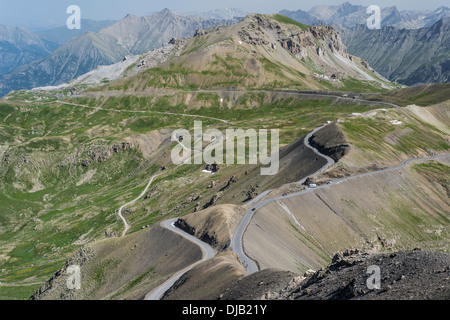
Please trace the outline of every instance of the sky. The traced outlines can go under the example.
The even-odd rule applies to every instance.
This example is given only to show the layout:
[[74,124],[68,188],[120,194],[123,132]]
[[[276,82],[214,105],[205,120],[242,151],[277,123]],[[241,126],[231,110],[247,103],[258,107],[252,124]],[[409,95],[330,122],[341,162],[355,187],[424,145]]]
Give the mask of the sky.
[[[20,26],[35,29],[41,27],[64,25],[69,16],[66,12],[68,5],[78,5],[81,9],[82,19],[106,20],[110,19],[117,20],[121,19],[129,13],[140,16],[146,15],[166,8],[180,12],[203,11],[225,8],[238,8],[246,12],[269,13],[278,12],[284,9],[293,10],[301,9],[306,11],[315,5],[320,4],[336,5],[345,2],[345,0],[321,0],[317,1],[305,0],[209,0],[168,0],[162,1],[144,0],[18,0],[0,0],[0,23],[11,27]],[[400,10],[406,9],[413,10],[433,10],[444,5],[449,6],[449,0],[349,0],[350,3],[366,6],[371,5],[378,5],[382,8],[395,5]]]

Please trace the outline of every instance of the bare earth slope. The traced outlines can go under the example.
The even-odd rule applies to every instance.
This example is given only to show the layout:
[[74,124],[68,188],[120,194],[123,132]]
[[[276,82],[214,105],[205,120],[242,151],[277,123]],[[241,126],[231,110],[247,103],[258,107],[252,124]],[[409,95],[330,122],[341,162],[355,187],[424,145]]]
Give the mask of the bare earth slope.
[[209,244],[217,250],[226,250],[230,245],[230,240],[238,224],[244,213],[243,207],[232,205],[217,205],[200,212],[191,214],[178,219],[176,226],[191,234]]
[[[317,269],[328,262],[333,253],[351,247],[367,247],[378,250],[392,248],[405,250],[412,249],[416,246],[434,250],[446,250],[450,235],[450,204],[447,192],[448,184],[449,160],[436,162],[411,165],[396,172],[383,172],[342,182],[304,195],[284,200],[280,203],[272,203],[260,209],[251,222],[244,237],[244,242],[247,253],[259,262],[260,268],[283,268],[296,272],[303,272],[310,268]],[[443,176],[440,184],[430,179],[433,174]],[[302,226],[300,226],[287,214],[288,209]]]
[[202,263],[186,273],[165,293],[161,300],[200,300],[215,299],[228,285],[243,278],[248,275],[245,269],[240,263],[239,260],[232,252],[229,251],[212,259]]
[[260,300],[268,291],[275,292],[279,291],[287,287],[290,282],[294,279],[299,279],[299,275],[292,272],[278,269],[266,269],[250,275],[233,283],[219,294],[211,297],[213,298],[223,300]]
[[[198,246],[178,235],[158,225],[151,228],[122,238],[116,238],[98,242],[81,250],[59,271],[33,295],[32,299],[58,300],[63,299],[75,300],[84,299],[140,299],[152,288],[156,287],[169,278],[171,274],[188,266],[201,259],[202,253]],[[68,276],[65,271],[69,265],[80,265],[82,281],[82,286],[80,290],[68,290],[66,283]]]

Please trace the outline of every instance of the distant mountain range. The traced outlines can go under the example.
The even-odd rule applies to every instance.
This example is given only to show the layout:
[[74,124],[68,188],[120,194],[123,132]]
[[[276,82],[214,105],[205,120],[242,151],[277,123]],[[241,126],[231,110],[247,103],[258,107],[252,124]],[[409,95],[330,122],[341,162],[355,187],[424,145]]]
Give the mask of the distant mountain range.
[[36,32],[37,35],[42,39],[53,43],[59,46],[67,42],[74,37],[81,35],[88,32],[96,32],[113,24],[118,21],[112,20],[106,20],[98,21],[86,19],[81,19],[81,29],[77,29],[69,30],[66,26],[62,26],[43,31]]
[[413,30],[400,29],[393,27],[384,27],[379,30],[370,30],[364,24],[348,29],[342,29],[340,33],[350,53],[361,57],[369,62],[374,69],[392,81],[396,81],[403,84],[412,85],[426,83],[450,82],[450,17],[440,20],[431,26]]
[[7,73],[19,66],[42,58],[46,56],[58,46],[53,43],[42,39],[36,34],[24,28],[9,28],[0,24],[0,73]]
[[[366,24],[366,20],[371,15],[366,13],[367,6],[356,5],[346,2],[340,5],[317,5],[307,11],[300,10],[294,11],[283,10],[280,13],[302,23],[314,25],[321,24],[326,24],[348,28],[351,28],[361,24]],[[400,29],[416,29],[430,26],[443,18],[450,17],[450,9],[444,6],[440,7],[433,11],[427,12],[407,10],[400,11],[394,6],[391,7],[381,8],[381,26],[393,26]]]
[[[226,9],[203,12],[194,12],[189,15],[181,14],[166,9],[149,16],[140,17],[129,15],[117,22],[110,20],[100,21],[82,20],[82,30],[69,30],[64,26],[34,33],[23,28],[9,28],[0,26],[0,97],[13,90],[28,89],[65,83],[102,65],[110,65],[118,62],[128,55],[140,55],[167,44],[172,37],[180,38],[193,36],[196,30],[217,26],[238,23],[247,13],[238,9]],[[395,7],[382,8],[382,30],[368,30],[365,26],[368,15],[365,6],[354,5],[347,2],[340,5],[318,5],[306,12],[301,10],[291,11],[284,10],[279,13],[307,25],[331,25],[342,34],[343,41],[350,54],[361,57],[369,62],[374,69],[389,80],[407,84],[448,81],[448,36],[447,19],[450,15],[450,8],[442,7],[430,12],[400,11]],[[442,20],[442,25],[435,24]]]
[[234,8],[227,8],[223,9],[217,9],[209,11],[203,12],[189,12],[190,15],[198,16],[207,19],[212,19],[223,20],[232,19],[237,17],[241,17],[242,18],[248,15],[250,13],[248,12]]
[[65,26],[58,27],[43,31],[33,32],[21,27],[11,28],[0,25],[0,74],[6,74],[21,66],[44,58],[57,48],[67,42],[74,37],[89,32],[95,32],[116,22],[112,20],[100,21],[82,20],[82,29],[78,30],[70,30]]
[[61,84],[86,73],[102,65],[109,65],[121,61],[125,56],[130,55],[142,54],[164,45],[173,37],[180,38],[193,36],[196,30],[221,25],[226,25],[238,22],[239,19],[224,20],[206,19],[200,17],[185,15],[178,15],[167,9],[150,16],[140,17],[128,15],[122,20],[96,32],[89,32],[73,38],[44,58],[19,67],[10,73],[0,75],[0,97],[13,90],[28,89],[37,87]]
[[307,12],[302,10],[294,11],[283,10],[280,13],[302,23],[313,25],[330,24],[338,30],[350,54],[360,57],[369,62],[374,69],[389,80],[398,82],[407,85],[413,85],[425,83],[449,82],[450,64],[450,43],[449,34],[450,8],[442,7],[430,12],[406,11],[408,10],[398,11],[396,7],[381,8],[382,28],[378,30],[369,30],[366,25],[367,15],[365,6],[354,5],[347,2],[337,6],[319,5],[314,7]]
[[349,55],[337,31],[329,26],[309,27],[279,14],[264,15],[260,14],[250,14],[240,22],[233,25],[199,30],[193,38],[187,40],[183,49],[155,67],[118,80],[109,82],[92,90],[104,93],[108,91],[133,93],[138,92],[152,91],[156,88],[175,90],[228,90],[232,89],[243,90],[261,88],[272,90],[301,89],[306,90],[352,90],[363,87],[370,91],[396,87],[377,73],[364,61],[357,57]]

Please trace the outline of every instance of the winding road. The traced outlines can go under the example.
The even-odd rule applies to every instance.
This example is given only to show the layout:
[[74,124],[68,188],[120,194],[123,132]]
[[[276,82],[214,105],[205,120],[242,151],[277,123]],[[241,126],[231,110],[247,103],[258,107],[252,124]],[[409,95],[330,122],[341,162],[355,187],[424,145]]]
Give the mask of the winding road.
[[176,219],[170,219],[172,220],[167,220],[161,223],[161,226],[178,234],[197,245],[201,248],[203,255],[202,259],[193,264],[178,272],[174,275],[168,280],[150,292],[145,296],[145,300],[159,300],[167,290],[169,290],[181,276],[199,264],[214,257],[217,252],[209,245],[195,237],[183,231],[175,226]]
[[[162,221],[161,226],[173,232],[178,234],[199,246],[202,251],[202,259],[187,267],[179,271],[169,279],[161,285],[154,289],[145,296],[145,300],[159,300],[166,291],[171,288],[174,284],[182,275],[190,270],[200,263],[214,257],[217,252],[210,245],[191,235],[176,227],[175,224],[178,218]],[[125,236],[130,227],[127,221],[123,216],[122,212],[124,208],[134,203],[144,196],[156,177],[162,174],[160,173],[151,177],[150,181],[140,195],[135,199],[125,204],[119,208],[118,213],[124,224],[124,229],[121,237]]]
[[326,159],[327,160],[327,164],[325,165],[320,169],[316,172],[311,175],[306,177],[298,182],[299,184],[303,184],[307,179],[318,174],[322,173],[335,164],[335,161],[327,155],[323,154],[317,149],[311,145],[310,144],[309,142],[313,135],[320,130],[326,126],[326,124],[315,129],[311,132],[305,137],[304,142],[305,146],[309,148],[319,156]]
[[[257,263],[245,254],[243,243],[243,236],[254,215],[259,209],[272,202],[280,202],[284,199],[300,196],[320,189],[330,187],[341,182],[365,176],[372,175],[382,172],[394,171],[402,168],[412,161],[426,161],[433,160],[450,156],[450,154],[445,154],[429,157],[407,159],[397,166],[372,172],[369,172],[335,180],[329,184],[322,185],[315,188],[310,188],[297,192],[281,196],[263,200],[272,190],[266,190],[255,198],[246,204],[252,206],[245,214],[240,223],[233,236],[231,246],[232,250],[238,255],[243,265],[250,274],[259,271]],[[161,285],[151,291],[145,296],[145,300],[159,300],[167,290],[169,290],[181,276],[199,264],[214,257],[217,253],[210,245],[183,231],[175,226],[176,219],[162,221],[161,226],[178,234],[197,245],[201,248],[203,254],[202,259],[178,272]],[[311,175],[299,181],[298,184],[303,184],[307,178],[314,176],[323,172],[335,164],[335,161],[310,145],[309,141],[312,136],[326,125],[324,125],[313,130],[305,137],[304,142],[307,147],[311,149],[318,155],[326,159],[327,163],[321,168]],[[122,210],[127,206],[132,204],[141,198],[145,194],[155,178],[162,173],[153,176],[144,190],[137,198],[121,207],[118,214],[123,221],[125,226],[122,236],[124,236],[130,227],[126,220],[122,214]]]
[[124,224],[124,229],[122,233],[122,238],[127,233],[131,226],[130,226],[125,218],[124,219],[123,212],[122,214],[124,208],[135,203],[138,200],[143,197],[148,190],[151,185],[156,177],[157,177],[162,173],[160,173],[151,177],[150,181],[140,195],[135,199],[121,206],[118,211],[118,215],[122,220]]
[[[252,202],[248,203],[254,206],[246,212],[235,233],[232,240],[232,249],[239,257],[242,263],[247,270],[249,274],[259,271],[258,264],[245,253],[243,242],[243,236],[251,220],[256,212],[261,208],[270,203],[306,194],[324,188],[330,187],[341,182],[351,180],[357,178],[376,174],[382,172],[386,172],[398,170],[404,167],[409,163],[413,161],[424,161],[435,160],[441,158],[449,157],[450,154],[446,154],[429,157],[407,159],[400,164],[394,167],[371,172],[369,172],[335,180],[329,184],[325,184],[314,188],[308,188],[298,192],[260,201],[272,190],[269,190],[263,193]],[[316,129],[306,136],[304,141],[306,146],[310,148],[319,155],[327,159],[327,164],[309,177],[322,173],[334,164],[334,160],[327,156],[322,154],[315,148],[309,144],[309,140],[314,133],[324,127],[323,126]],[[303,183],[308,177],[298,182],[299,183]]]
[[[259,269],[256,262],[247,256],[244,250],[243,241],[243,236],[253,216],[257,210],[269,203],[286,198],[285,197],[274,198],[258,202],[268,194],[272,190],[267,190],[253,200],[250,205],[257,203],[256,205],[246,212],[237,229],[233,237],[231,245],[232,249],[239,257],[242,263],[247,270],[249,274],[256,273]],[[323,125],[310,132],[304,139],[304,144],[318,155],[326,159],[327,163],[319,170],[298,182],[301,185],[306,179],[323,172],[334,165],[335,161],[329,157],[321,153],[317,149],[310,145],[309,141],[314,134],[327,125]]]

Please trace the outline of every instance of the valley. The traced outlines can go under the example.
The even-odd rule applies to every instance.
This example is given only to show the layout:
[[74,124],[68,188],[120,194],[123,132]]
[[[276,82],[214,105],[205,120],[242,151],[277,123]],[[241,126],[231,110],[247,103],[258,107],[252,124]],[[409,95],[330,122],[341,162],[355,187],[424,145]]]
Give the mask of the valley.
[[[250,14],[231,23],[182,16],[194,24],[195,37],[189,38],[175,32],[148,35],[149,43],[128,43],[127,52],[138,55],[120,62],[118,56],[108,61],[109,66],[69,75],[64,86],[52,80],[48,85],[60,85],[12,92],[0,99],[0,299],[107,300],[259,299],[291,297],[293,289],[306,283],[302,275],[313,272],[315,279],[334,262],[336,253],[352,248],[381,254],[418,249],[447,256],[450,237],[449,194],[450,100],[448,83],[407,87],[388,81],[359,57],[349,54],[340,34],[331,26],[308,26],[278,14]],[[223,132],[228,129],[279,129],[279,171],[273,176],[260,175],[262,164],[216,164],[216,172],[205,164],[174,165],[171,156],[174,130],[181,128],[193,132],[195,121],[202,121],[203,127]],[[83,280],[81,290],[69,290],[66,285],[70,265],[80,265]],[[106,32],[116,36],[121,29],[124,38],[132,33],[113,26],[89,36],[94,38]],[[129,16],[137,28],[144,18]],[[173,14],[167,9],[163,20],[171,21]]]

